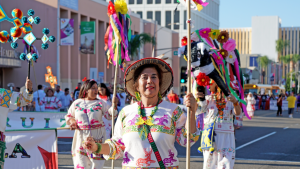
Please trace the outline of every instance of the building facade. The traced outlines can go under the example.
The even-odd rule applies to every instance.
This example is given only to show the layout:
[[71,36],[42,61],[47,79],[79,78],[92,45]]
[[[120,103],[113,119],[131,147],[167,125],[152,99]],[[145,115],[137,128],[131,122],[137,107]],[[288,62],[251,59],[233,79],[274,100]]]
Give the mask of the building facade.
[[[108,3],[103,0],[53,0],[49,1],[45,0],[12,0],[8,1],[2,1],[1,5],[8,14],[15,8],[20,8],[25,15],[29,9],[35,9],[35,15],[41,17],[41,23],[38,25],[33,25],[33,33],[37,36],[42,36],[42,29],[46,27],[50,29],[50,35],[54,35],[56,39],[55,43],[51,43],[46,51],[40,48],[42,42],[38,41],[34,43],[40,55],[38,60],[31,69],[31,77],[35,90],[38,84],[49,86],[45,81],[46,67],[49,66],[52,68],[53,75],[58,77],[58,82],[62,89],[69,87],[72,92],[74,90],[78,82],[82,82],[83,77],[98,79],[98,74],[103,74],[103,82],[112,84],[114,77],[114,67],[111,63],[108,69],[107,58],[104,54],[104,36],[109,23],[109,19],[107,15],[107,9]],[[26,79],[28,66],[28,62],[19,60],[19,55],[24,51],[24,46],[19,39],[19,47],[13,51],[9,44],[1,44],[0,49],[0,87],[7,87],[7,84],[14,83],[16,88],[24,85]],[[95,54],[84,54],[79,51],[81,44],[80,26],[82,21],[91,21],[95,23]],[[60,45],[60,20],[57,18],[74,19],[74,45],[64,46]],[[132,35],[139,34],[143,32],[150,33],[154,31],[155,23],[141,19],[139,14],[131,13],[131,23]],[[174,42],[178,43],[178,33],[167,29],[160,38],[171,38],[166,43],[167,47],[174,47]],[[145,44],[141,49],[137,58],[133,58],[131,62],[126,63],[127,67],[138,59],[146,57],[151,57],[152,47],[150,44]],[[0,22],[0,29],[9,31],[13,24],[6,22]],[[179,67],[179,59],[172,59],[167,61],[174,67]],[[118,84],[123,84],[124,71],[119,71]],[[177,79],[178,83],[174,83],[174,87],[179,88],[179,75],[175,74],[174,81]]]

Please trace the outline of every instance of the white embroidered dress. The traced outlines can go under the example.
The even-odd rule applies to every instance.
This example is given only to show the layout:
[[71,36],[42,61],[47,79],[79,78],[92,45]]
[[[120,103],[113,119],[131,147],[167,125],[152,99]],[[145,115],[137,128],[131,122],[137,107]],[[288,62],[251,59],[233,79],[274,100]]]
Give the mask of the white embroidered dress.
[[57,112],[60,110],[58,109],[62,107],[62,103],[61,102],[58,98],[53,96],[54,97],[45,97],[40,101],[42,105],[45,105],[45,111],[48,112]]
[[256,101],[254,97],[253,96],[251,97],[248,96],[245,100],[247,103],[247,109],[246,107],[247,111],[247,112],[250,117],[253,116],[254,116],[255,107]]
[[[113,137],[105,142],[109,144],[111,150],[109,155],[104,155],[104,158],[109,159],[117,159],[123,156],[123,161],[122,165],[124,169],[148,168],[155,169],[160,168],[155,155],[147,138],[143,140],[139,137],[138,128],[135,124],[140,116],[138,113],[138,103],[134,103],[134,104],[124,107],[119,114],[116,124]],[[163,101],[158,105],[158,109],[153,117],[153,126],[150,126],[151,133],[161,156],[163,162],[167,168],[172,166],[172,169],[176,169],[179,165],[179,161],[177,157],[177,151],[174,146],[175,140],[181,145],[185,147],[187,143],[185,126],[186,120],[186,114],[175,104]],[[191,146],[198,140],[201,131],[198,131],[191,135]],[[155,107],[145,108],[145,111],[147,118]]]
[[234,164],[235,160],[235,142],[233,122],[234,107],[232,102],[226,101],[226,106],[223,111],[223,115],[220,115],[218,109],[216,105],[216,101],[210,96],[206,96],[206,101],[200,101],[199,103],[202,108],[201,112],[206,112],[204,119],[204,124],[208,124],[212,122],[216,119],[215,124],[215,142],[213,142],[214,151],[212,155],[211,155],[209,150],[203,150],[204,162],[203,169],[233,169]]
[[87,137],[92,136],[97,143],[103,143],[106,138],[105,126],[102,118],[104,117],[111,120],[112,116],[108,113],[112,111],[106,103],[100,100],[88,100],[78,99],[73,102],[69,109],[68,113],[65,117],[68,125],[70,125],[70,120],[75,119],[77,123],[79,129],[76,129],[73,139],[72,148],[72,152],[74,167],[80,168],[81,167],[87,169],[102,168],[104,164],[103,158],[101,154],[94,154],[92,159],[91,156],[82,146],[83,141],[85,141]]

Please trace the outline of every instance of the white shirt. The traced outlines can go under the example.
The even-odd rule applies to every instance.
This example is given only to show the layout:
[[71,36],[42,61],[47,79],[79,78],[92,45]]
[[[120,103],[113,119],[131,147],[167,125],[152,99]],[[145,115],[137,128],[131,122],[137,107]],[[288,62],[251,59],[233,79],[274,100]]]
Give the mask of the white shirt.
[[45,111],[45,105],[39,105],[38,98],[39,96],[40,100],[39,98],[40,101],[44,99],[46,95],[44,91],[45,90],[37,90],[39,91],[35,91],[33,94],[33,101],[35,101],[35,107],[36,111]]
[[60,92],[55,91],[54,96],[58,98],[59,100],[61,96],[65,94],[64,93],[63,91],[58,91]]
[[64,94],[59,97],[61,98],[59,98],[62,103],[62,108],[68,108],[70,104],[70,101],[73,101],[70,95],[69,94],[67,95]]

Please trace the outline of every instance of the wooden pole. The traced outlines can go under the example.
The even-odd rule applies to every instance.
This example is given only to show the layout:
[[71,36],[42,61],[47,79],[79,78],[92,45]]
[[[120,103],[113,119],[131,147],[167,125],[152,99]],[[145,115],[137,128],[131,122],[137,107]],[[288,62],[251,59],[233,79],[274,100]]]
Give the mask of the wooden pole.
[[[115,68],[114,84],[113,97],[114,98],[116,97],[117,89],[118,72],[119,68],[119,52],[116,53],[117,57],[115,58],[117,58]],[[114,129],[114,110],[112,113],[112,135],[113,137]],[[114,169],[114,160],[112,160],[111,168]],[[113,111],[116,106],[114,102],[112,103]],[[117,43],[116,47],[116,51],[119,51],[119,46]],[[115,38],[116,42],[119,42],[119,40],[117,36]]]
[[[188,80],[187,93],[191,93],[191,57],[191,24],[189,21],[187,24],[187,34],[188,32],[187,39],[187,55],[188,60],[187,62],[188,76]],[[189,107],[187,109],[187,139],[186,156],[186,169],[190,169],[190,113],[191,115],[190,111],[191,111]],[[190,0],[188,0],[187,5],[187,18],[188,20],[191,19],[190,4]]]

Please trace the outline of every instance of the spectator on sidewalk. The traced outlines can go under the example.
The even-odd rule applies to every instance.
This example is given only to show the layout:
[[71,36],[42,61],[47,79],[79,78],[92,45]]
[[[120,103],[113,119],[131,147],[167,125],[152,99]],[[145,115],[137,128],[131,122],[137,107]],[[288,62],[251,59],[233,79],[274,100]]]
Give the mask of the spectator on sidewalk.
[[45,111],[48,112],[58,112],[60,109],[62,105],[60,100],[54,96],[54,90],[50,87],[49,87],[45,89],[46,96],[41,100],[39,104],[45,106]]
[[287,98],[288,104],[288,110],[289,118],[293,118],[294,108],[295,110],[296,97],[294,97],[294,92],[291,92],[291,95]]
[[261,95],[262,102],[261,103],[261,109],[264,110],[265,110],[266,103],[267,99],[267,95]]
[[65,88],[65,92],[64,94],[60,96],[60,101],[62,102],[62,106],[60,110],[64,112],[67,112],[70,105],[72,104],[73,100],[69,93],[69,88]]
[[282,116],[282,101],[284,96],[283,95],[279,95],[279,97],[277,101],[277,108],[278,106],[277,116],[280,116],[278,115]]
[[171,104],[172,103],[178,104],[179,100],[179,98],[177,94],[173,92],[175,91],[171,90],[169,96],[168,94],[168,98]]
[[74,91],[73,93],[74,97],[73,96],[74,100],[78,99],[79,94],[81,86],[81,85],[80,81],[77,85],[77,86]]
[[64,92],[60,90],[60,86],[58,84],[56,87],[56,92],[55,90],[54,96],[59,99],[60,99],[61,96],[64,95]]
[[46,95],[43,89],[43,86],[42,85],[38,85],[38,90],[33,93],[33,100],[35,103],[35,111],[45,111],[45,105],[39,105],[40,102],[42,102],[40,101],[44,99]]

